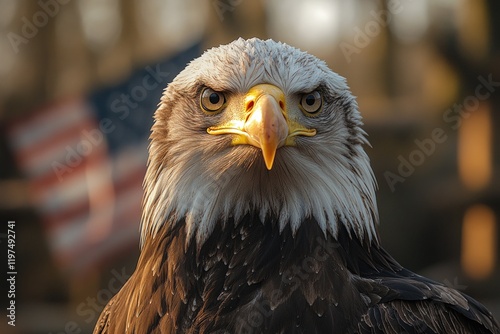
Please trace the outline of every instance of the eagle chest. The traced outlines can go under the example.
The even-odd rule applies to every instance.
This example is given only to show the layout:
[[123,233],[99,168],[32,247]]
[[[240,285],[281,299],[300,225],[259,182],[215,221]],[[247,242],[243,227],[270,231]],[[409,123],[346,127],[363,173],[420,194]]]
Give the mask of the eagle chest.
[[343,328],[366,310],[366,306],[350,279],[350,273],[346,266],[346,254],[341,244],[332,238],[327,238],[314,221],[305,222],[294,235],[288,227],[281,231],[271,219],[263,222],[248,214],[243,220],[237,223],[232,221],[219,225],[200,249],[193,243],[186,247],[180,242],[184,240],[182,223],[175,231],[178,235],[170,238],[163,270],[164,274],[158,274],[155,282],[156,290],[164,289],[165,301],[161,301],[162,313],[171,319],[170,323],[188,333],[211,333],[219,331],[230,333],[272,333],[287,332],[306,327],[327,330]]

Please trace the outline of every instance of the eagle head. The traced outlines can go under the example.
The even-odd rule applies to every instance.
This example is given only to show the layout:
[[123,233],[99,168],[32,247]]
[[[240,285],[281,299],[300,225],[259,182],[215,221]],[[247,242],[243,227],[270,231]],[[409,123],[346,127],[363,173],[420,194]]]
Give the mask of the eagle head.
[[167,87],[154,117],[149,151],[150,155],[146,177],[141,231],[143,244],[146,237],[154,237],[161,227],[171,228],[181,222],[186,224],[187,236],[186,245],[192,242],[202,245],[216,225],[237,222],[247,214],[253,214],[263,222],[272,221],[282,230],[288,225],[294,233],[303,224],[315,221],[324,233],[336,236],[340,224],[344,224],[348,231],[363,240],[378,242],[375,225],[378,218],[374,193],[376,185],[368,158],[362,146],[367,143],[356,101],[343,78],[329,69],[326,63],[307,53],[283,43],[253,38],[248,40],[239,39],[229,44],[210,49],[189,64]]

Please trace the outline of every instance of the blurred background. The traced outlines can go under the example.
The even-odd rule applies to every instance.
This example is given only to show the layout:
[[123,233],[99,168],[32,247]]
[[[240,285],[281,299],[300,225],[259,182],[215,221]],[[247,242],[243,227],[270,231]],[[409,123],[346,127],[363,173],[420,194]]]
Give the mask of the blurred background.
[[405,267],[461,290],[482,302],[500,319],[500,269],[498,253],[500,222],[500,137],[496,130],[500,125],[500,3],[493,0],[379,0],[250,1],[246,0],[50,0],[30,1],[0,0],[0,241],[3,263],[7,263],[7,221],[15,221],[16,243],[16,327],[8,326],[5,313],[8,303],[6,278],[0,282],[2,301],[0,328],[1,333],[90,333],[102,308],[133,272],[138,255],[141,185],[147,157],[147,141],[152,118],[163,89],[184,66],[208,47],[227,43],[239,37],[273,38],[290,44],[324,59],[332,69],[345,77],[358,100],[372,147],[367,148],[379,185],[380,231],[384,247]]

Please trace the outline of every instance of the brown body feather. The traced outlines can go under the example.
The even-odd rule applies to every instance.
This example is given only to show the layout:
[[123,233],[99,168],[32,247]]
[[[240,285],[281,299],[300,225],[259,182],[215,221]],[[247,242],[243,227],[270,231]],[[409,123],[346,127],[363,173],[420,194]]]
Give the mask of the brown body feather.
[[112,299],[99,320],[95,333],[184,333],[188,334],[225,333],[470,333],[499,333],[498,327],[491,315],[479,303],[457,291],[412,273],[400,266],[380,247],[363,244],[349,236],[346,230],[340,231],[338,239],[325,236],[314,221],[305,222],[294,236],[288,228],[281,232],[270,220],[263,223],[254,217],[248,216],[240,222],[234,222],[216,230],[201,249],[197,250],[194,244],[185,247],[185,233],[182,223],[172,230],[164,229],[155,238],[146,240],[136,271],[120,292]]

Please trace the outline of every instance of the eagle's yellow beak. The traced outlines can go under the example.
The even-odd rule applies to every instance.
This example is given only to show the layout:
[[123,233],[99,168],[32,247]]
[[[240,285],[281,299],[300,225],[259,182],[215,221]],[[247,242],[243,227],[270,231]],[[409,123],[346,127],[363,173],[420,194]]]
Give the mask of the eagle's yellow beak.
[[284,109],[285,101],[283,92],[277,87],[269,85],[259,85],[252,88],[245,97],[245,105],[246,117],[243,129],[246,134],[245,138],[248,144],[261,148],[265,164],[268,170],[272,168],[276,152],[279,147],[283,146],[288,134],[288,126],[285,117],[286,114]]
[[243,119],[237,120],[232,120],[225,124],[208,128],[207,132],[214,135],[231,133],[236,135],[233,140],[233,145],[245,144],[249,144],[261,149],[266,167],[270,171],[273,165],[277,149],[285,145],[295,145],[294,137],[298,135],[313,136],[317,133],[315,129],[308,129],[302,126],[298,123],[290,119],[285,101],[285,95],[282,90],[273,85],[267,84],[261,84],[252,87],[244,97],[244,107],[241,113]]

